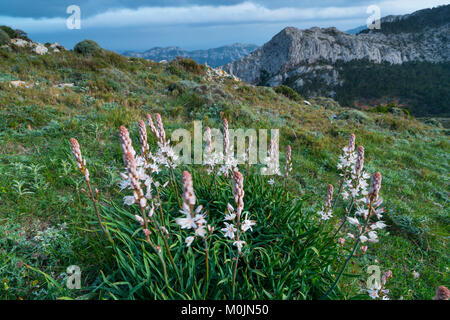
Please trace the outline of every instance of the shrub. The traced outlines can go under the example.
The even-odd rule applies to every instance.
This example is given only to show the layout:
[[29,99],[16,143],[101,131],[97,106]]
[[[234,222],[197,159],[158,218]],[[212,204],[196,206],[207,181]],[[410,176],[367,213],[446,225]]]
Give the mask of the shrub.
[[363,124],[368,124],[373,122],[372,119],[362,112],[357,110],[347,110],[340,113],[336,116],[336,119],[341,120],[349,120],[357,122]]
[[197,63],[197,62],[190,58],[176,58],[178,59],[172,61],[172,63],[175,63],[185,71],[189,73],[197,74],[201,74],[204,70],[204,66],[201,65]]
[[31,41],[27,35],[27,33],[19,29],[16,29],[14,32],[14,38],[17,38],[22,39],[27,41]]
[[10,38],[6,32],[1,29],[0,30],[0,45],[8,44],[10,42]]
[[14,38],[15,36],[15,30],[9,27],[4,25],[5,26],[0,26],[0,30],[3,30],[9,37],[10,38]]
[[285,85],[279,85],[275,87],[274,88],[275,92],[276,92],[283,95],[291,100],[299,102],[304,99],[302,99],[302,98],[296,91],[289,87]]
[[375,107],[368,110],[369,112],[378,113],[390,113],[399,116],[409,116],[410,112],[406,109],[398,106],[394,103],[390,103],[386,105],[379,105]]
[[83,55],[84,56],[91,56],[97,53],[101,52],[101,48],[95,41],[87,39],[80,42],[75,45],[74,50],[75,52]]

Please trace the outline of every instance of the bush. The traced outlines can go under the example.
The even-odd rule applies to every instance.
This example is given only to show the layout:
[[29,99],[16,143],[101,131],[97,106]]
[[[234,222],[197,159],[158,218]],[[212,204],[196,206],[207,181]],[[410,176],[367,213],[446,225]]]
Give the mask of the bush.
[[283,95],[291,100],[299,102],[304,99],[302,99],[302,98],[296,91],[289,87],[285,85],[279,85],[275,87],[274,88],[275,92],[276,92]]
[[197,74],[201,74],[203,72],[204,68],[203,66],[197,63],[197,62],[190,58],[177,58],[174,62],[185,71],[189,73]]
[[101,52],[101,48],[95,41],[87,39],[80,42],[75,45],[74,50],[75,52],[83,55],[84,56],[91,56],[97,53]]
[[350,120],[363,124],[368,124],[374,121],[370,118],[364,113],[360,111],[356,110],[347,110],[340,113],[336,116],[336,119],[341,120]]
[[8,44],[10,42],[10,38],[6,32],[1,29],[0,30],[0,45]]
[[14,32],[14,38],[17,38],[22,39],[27,41],[31,41],[27,35],[27,33],[19,29],[16,29]]
[[5,26],[0,26],[0,30],[3,30],[10,38],[14,38],[15,36],[15,30],[9,27],[4,25]]
[[386,105],[379,105],[375,107],[368,110],[369,112],[378,113],[390,113],[399,116],[409,116],[410,112],[406,109],[402,108],[398,106],[394,103],[390,103]]

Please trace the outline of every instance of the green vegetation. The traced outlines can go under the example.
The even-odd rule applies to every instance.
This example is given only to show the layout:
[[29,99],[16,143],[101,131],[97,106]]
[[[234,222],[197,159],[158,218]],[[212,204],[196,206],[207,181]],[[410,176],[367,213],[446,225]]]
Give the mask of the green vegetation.
[[101,52],[101,48],[96,42],[92,40],[87,39],[80,42],[75,45],[74,50],[77,53],[79,53],[85,56],[91,56],[97,53]]
[[274,91],[285,96],[286,97],[294,101],[301,102],[299,101],[303,100],[302,98],[296,91],[289,87],[284,85],[279,85],[275,87],[274,86]]
[[15,30],[7,26],[0,26],[0,30],[7,34],[9,38],[14,38],[15,34]]
[[1,29],[0,30],[0,45],[9,44],[10,40],[10,38],[6,32]]
[[[41,56],[31,55],[28,48],[13,48],[12,52],[0,48],[0,231],[0,299],[105,298],[152,297],[167,293],[161,269],[154,255],[145,257],[137,235],[137,225],[130,217],[136,208],[125,207],[117,182],[124,167],[118,137],[119,125],[127,125],[136,149],[139,145],[137,123],[145,114],[158,112],[162,115],[167,134],[180,127],[191,129],[191,120],[203,120],[203,127],[221,128],[221,118],[226,117],[233,128],[280,128],[281,151],[291,144],[293,169],[287,184],[288,196],[281,210],[280,192],[283,178],[276,179],[275,187],[271,187],[259,175],[251,174],[244,181],[246,207],[258,223],[248,238],[251,251],[240,263],[237,298],[311,299],[320,297],[330,286],[344,259],[340,247],[334,242],[320,250],[344,213],[342,209],[337,209],[333,218],[317,230],[317,212],[321,209],[328,183],[336,185],[339,178],[336,168],[338,157],[350,134],[355,132],[357,145],[364,145],[366,152],[366,168],[371,173],[379,170],[383,176],[381,193],[385,201],[387,229],[381,233],[379,243],[371,244],[367,253],[351,261],[332,298],[368,298],[362,290],[367,276],[367,266],[377,264],[382,271],[392,270],[393,276],[388,285],[393,299],[431,299],[438,285],[449,285],[448,270],[449,261],[448,248],[449,222],[448,200],[449,144],[445,129],[419,122],[413,118],[389,113],[367,112],[341,107],[328,99],[310,99],[311,106],[288,98],[268,87],[256,87],[227,78],[207,79],[205,69],[185,60],[162,64],[135,58],[127,58],[105,50],[101,55],[85,55],[70,51]],[[205,293],[203,252],[200,245],[189,249],[182,247],[178,232],[171,237],[174,255],[189,267],[182,271],[187,282],[177,288],[184,298],[219,298],[233,296],[228,275],[230,266],[230,245],[219,240],[211,257],[211,281],[217,285]],[[212,222],[218,223],[227,203],[233,200],[230,181],[218,179],[218,189],[209,188],[211,180],[201,168],[194,168],[194,187],[199,202],[209,210]],[[117,245],[111,246],[99,226],[89,198],[83,193],[84,181],[77,168],[67,141],[75,136],[80,143],[94,186],[100,190],[101,215]],[[68,290],[65,285],[68,265],[79,265],[82,271],[82,290]],[[172,191],[162,195],[170,229],[178,230],[172,219],[179,217]],[[22,80],[34,86],[13,88],[8,82],[13,79]],[[75,87],[55,88],[58,83],[74,83]],[[148,270],[158,271],[156,278],[148,278]],[[181,168],[175,172],[176,182],[180,183]],[[176,273],[171,272],[169,282],[175,282]],[[304,237],[311,234],[317,235],[309,242]],[[418,272],[421,276],[415,280],[412,271]],[[156,141],[150,140],[153,151]],[[167,298],[177,297],[172,292]]]
[[[386,63],[378,64],[360,60],[347,63],[338,63],[337,66],[344,81],[343,85],[336,88],[336,99],[343,105],[354,105],[355,101],[366,101],[369,105],[378,104],[371,101],[395,100],[399,100],[402,104],[406,105],[411,113],[416,116],[423,116],[438,115],[446,117],[449,116],[449,109],[447,103],[450,99],[450,63],[409,62],[398,65]],[[370,78],[370,82],[365,80]]]
[[417,32],[421,31],[426,28],[437,27],[448,24],[450,15],[450,5],[443,5],[428,9],[424,9],[412,14],[405,18],[396,20],[391,22],[383,22],[381,28],[372,30],[364,29],[359,33],[380,32],[385,34],[400,33],[408,33]]

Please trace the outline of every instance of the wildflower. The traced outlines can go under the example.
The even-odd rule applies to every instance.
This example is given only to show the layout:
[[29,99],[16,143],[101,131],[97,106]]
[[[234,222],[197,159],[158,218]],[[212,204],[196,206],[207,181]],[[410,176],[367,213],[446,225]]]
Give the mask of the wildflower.
[[241,253],[241,250],[243,246],[245,243],[245,241],[244,241],[240,240],[242,241],[234,241],[233,244],[234,245],[238,248],[238,252]]
[[229,132],[228,123],[227,119],[223,119],[223,153],[221,156],[221,160],[223,160],[223,164],[218,171],[218,175],[223,175],[228,178],[229,173],[237,170],[237,166],[238,162],[234,155],[234,150],[229,140]]
[[131,153],[133,156],[134,157],[136,153],[132,145],[132,142],[128,131],[125,126],[120,126],[120,130],[119,135],[121,143],[122,151],[123,151],[124,163],[125,161],[125,157],[127,153]]
[[325,206],[329,208],[332,206],[333,191],[333,187],[330,183],[328,186],[328,190],[325,202]]
[[142,226],[144,225],[144,220],[141,216],[137,215],[134,216],[137,222]]
[[262,168],[262,173],[266,175],[281,175],[280,168],[279,170],[278,153],[279,148],[278,143],[278,130],[276,130],[274,135],[271,139],[270,141],[268,153],[268,157],[264,160],[266,167]]
[[256,223],[255,221],[251,220],[250,220],[246,218],[243,222],[241,226],[241,230],[244,232],[250,229],[252,231],[253,231],[252,228]]
[[159,134],[155,126],[154,126],[152,118],[150,114],[147,114],[146,117],[147,118],[147,122],[153,134],[154,134],[157,139],[158,142],[159,140]]
[[212,139],[211,130],[209,126],[205,128],[205,140],[206,144],[205,149],[205,154],[210,154],[212,151]]
[[229,237],[230,239],[234,239],[234,234],[237,230],[234,225],[230,223],[225,222],[224,221],[225,227],[220,230],[225,233],[225,237]]
[[146,236],[150,236],[151,235],[151,231],[147,229],[143,229],[143,231]]
[[370,226],[372,230],[378,229],[382,229],[386,227],[387,225],[382,221],[377,221],[377,222],[373,224]]
[[414,278],[415,279],[416,279],[420,278],[420,274],[414,270],[413,270],[412,274]]
[[82,156],[80,146],[78,142],[75,138],[71,138],[70,140],[71,148],[75,158],[78,167],[84,176],[85,180],[89,183],[90,179],[89,178],[89,171],[86,166],[86,161]]
[[381,183],[382,177],[380,173],[378,172],[376,172],[372,177],[371,183],[369,191],[369,197],[374,198],[372,199],[377,200],[378,198],[379,191],[381,187]]
[[[182,172],[182,184],[183,192],[182,197],[183,199],[182,210],[179,211],[186,216],[183,218],[177,218],[176,223],[180,225],[182,229],[189,229],[193,228],[195,231],[195,236],[205,237],[206,233],[205,224],[207,223],[205,214],[202,213],[203,206],[199,205],[194,211],[193,208],[196,202],[196,197],[194,192],[193,185],[192,175],[187,171]],[[193,239],[191,240],[187,240],[191,238],[189,237],[185,239],[188,247],[191,244]]]
[[373,299],[381,298],[383,300],[388,300],[390,299],[388,295],[389,294],[389,290],[385,288],[386,283],[389,278],[392,278],[392,272],[393,271],[389,270],[383,274],[381,281],[381,283],[377,282],[376,281],[372,287],[373,288],[368,288],[367,291],[370,297]]
[[237,210],[236,208],[237,216],[241,214],[244,207],[243,197],[244,197],[243,181],[243,177],[241,173],[239,171],[235,171],[233,177],[233,191],[235,203],[237,206]]
[[287,179],[289,175],[289,173],[292,169],[291,156],[291,147],[292,146],[288,145],[286,151],[286,158],[285,175]]
[[196,199],[193,188],[193,183],[192,176],[188,171],[184,171],[182,174],[182,179],[183,193],[182,198],[183,196],[183,201],[190,206],[191,206],[195,205]]
[[139,128],[139,137],[141,144],[141,151],[144,156],[148,156],[149,148],[149,146],[147,140],[147,134],[146,127],[144,121],[140,120],[139,120],[138,124]]
[[374,243],[378,242],[378,237],[376,232],[375,231],[371,231],[369,232],[368,233],[369,238],[368,240],[369,242],[373,242]]
[[127,152],[125,155],[124,160],[127,168],[129,179],[130,177],[130,184],[133,190],[133,194],[135,199],[135,202],[139,204],[139,206],[143,209],[145,209],[146,205],[147,202],[140,185],[139,177],[134,156],[131,152]]
[[373,289],[368,289],[367,291],[370,297],[373,299],[379,298],[379,293],[378,295],[379,290],[375,289],[371,290]]
[[350,224],[355,225],[359,225],[359,220],[355,218],[351,217],[347,217],[347,220]]
[[327,195],[325,201],[325,207],[322,207],[322,211],[321,209],[318,213],[320,216],[322,220],[327,220],[331,218],[332,216],[332,205],[333,191],[333,187],[330,183],[330,185],[328,185]]
[[339,243],[342,249],[345,243],[345,238],[340,237],[338,240],[338,245]]
[[392,271],[390,270],[389,270],[383,274],[382,279],[382,285],[384,286],[386,284],[387,280],[393,277]]
[[224,156],[226,157],[228,156],[230,151],[229,140],[229,130],[228,123],[227,119],[224,118],[222,122],[223,122],[223,148]]
[[190,247],[194,240],[194,237],[192,236],[190,236],[186,238],[185,241],[187,247]]
[[180,225],[182,229],[186,229],[197,228],[197,225],[194,220],[191,216],[188,216],[184,218],[178,218],[176,219],[176,223]]
[[271,185],[275,184],[275,180],[272,178],[268,180],[268,184]]
[[352,133],[350,136],[348,146],[347,148],[348,152],[353,152],[355,148],[355,134]]
[[356,176],[359,176],[361,173],[363,169],[364,161],[364,147],[359,145],[357,153],[357,158],[354,172]]
[[368,248],[368,247],[369,246],[365,245],[360,247],[363,254],[365,254]]
[[155,114],[156,122],[156,126],[158,131],[159,141],[164,144],[166,141],[166,136],[163,124],[162,119],[159,113],[157,113]]
[[251,135],[249,136],[247,152],[246,151],[245,159],[243,160],[247,161],[248,164],[250,164],[251,152],[252,152],[253,136]]
[[122,199],[124,200],[124,204],[127,205],[133,205],[135,202],[136,201],[134,196],[126,196]]
[[436,290],[436,294],[433,300],[449,300],[450,298],[450,291],[447,287],[443,286],[438,286],[440,287]]

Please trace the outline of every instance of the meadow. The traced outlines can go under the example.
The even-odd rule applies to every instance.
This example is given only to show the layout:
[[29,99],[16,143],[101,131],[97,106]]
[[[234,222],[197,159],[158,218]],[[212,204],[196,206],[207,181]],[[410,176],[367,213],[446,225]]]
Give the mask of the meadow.
[[[344,107],[329,98],[304,99],[286,89],[252,86],[215,73],[189,59],[178,59],[166,64],[126,57],[104,50],[88,55],[67,51],[38,56],[23,48],[0,48],[0,299],[133,299],[146,298],[169,299],[320,299],[370,299],[365,286],[368,266],[377,265],[382,272],[393,271],[387,285],[391,299],[431,299],[439,285],[449,285],[448,268],[449,263],[448,246],[449,224],[448,197],[449,147],[448,130],[439,125],[427,124],[405,114],[366,112]],[[201,120],[204,127],[223,129],[222,119],[227,119],[231,128],[280,129],[280,162],[283,170],[286,147],[290,144],[292,169],[288,176],[275,176],[273,185],[254,168],[242,167],[245,209],[256,222],[251,232],[246,233],[242,255],[236,253],[236,246],[220,232],[228,203],[235,207],[234,194],[235,182],[231,177],[209,175],[203,166],[179,166],[172,170],[162,170],[157,181],[170,182],[159,194],[161,213],[149,241],[134,216],[139,214],[140,204],[124,205],[123,197],[130,194],[120,190],[121,173],[126,170],[119,135],[120,126],[126,126],[137,154],[141,148],[139,121],[157,113],[162,116],[167,137],[177,128],[192,129],[192,120]],[[365,149],[364,169],[371,175],[381,172],[385,228],[378,233],[378,242],[370,243],[366,252],[357,251],[333,291],[328,293],[353,247],[349,238],[342,247],[335,233],[350,203],[338,196],[339,158],[352,132],[356,137],[356,148],[362,144]],[[187,248],[185,242],[191,230],[184,230],[177,224],[184,185],[182,178],[184,170],[191,172],[196,198],[195,208],[201,204],[215,230],[207,240],[207,252],[200,238]],[[83,176],[80,172],[69,142],[72,137],[77,139],[94,188],[99,189],[98,208],[106,233],[101,228]],[[81,290],[66,288],[67,268],[75,264],[82,269]],[[323,211],[329,183],[334,186],[333,217],[321,222],[319,211]],[[148,128],[148,148],[156,153],[160,147]],[[25,81],[30,87],[13,87],[10,83],[15,80]],[[160,232],[159,223],[169,230],[169,240]],[[151,242],[162,248],[163,258],[152,249]],[[169,252],[177,263],[172,265]],[[72,82],[73,86],[57,86]]]

